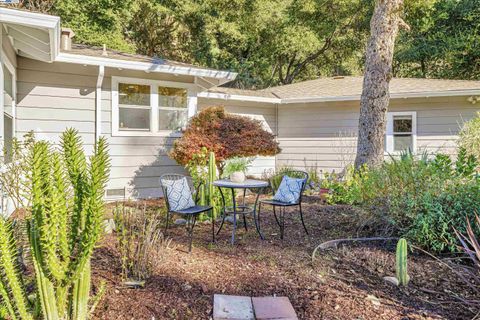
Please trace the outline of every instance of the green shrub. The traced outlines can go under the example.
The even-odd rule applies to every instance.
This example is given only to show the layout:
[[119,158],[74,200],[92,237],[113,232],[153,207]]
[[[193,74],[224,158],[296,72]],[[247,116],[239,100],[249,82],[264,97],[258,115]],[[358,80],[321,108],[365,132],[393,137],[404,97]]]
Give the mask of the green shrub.
[[475,156],[478,159],[480,159],[480,111],[476,117],[464,123],[460,131],[459,136],[458,143],[460,148],[464,148],[466,150],[467,154]]
[[476,212],[480,206],[479,180],[476,171],[477,163],[476,158],[460,148],[455,164],[448,155],[438,154],[432,158],[425,154],[416,156],[409,152],[403,153],[397,158],[393,157],[377,168],[371,169],[365,168],[355,171],[348,169],[343,180],[332,174],[324,180],[323,187],[333,190],[328,201],[332,203],[342,203],[361,206],[370,211],[377,218],[387,222],[391,229],[399,235],[404,235],[413,242],[435,252],[455,251],[457,242],[453,227],[461,231],[465,231],[465,216],[470,216]]

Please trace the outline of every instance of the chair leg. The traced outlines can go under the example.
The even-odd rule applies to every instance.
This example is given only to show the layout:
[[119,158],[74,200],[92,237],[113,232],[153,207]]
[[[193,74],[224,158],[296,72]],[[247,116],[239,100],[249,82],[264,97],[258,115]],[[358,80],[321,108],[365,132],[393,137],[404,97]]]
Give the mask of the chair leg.
[[[192,220],[192,218],[189,219],[189,222],[191,222],[191,225],[188,231],[189,233],[189,247],[188,252],[190,253],[192,248],[193,234],[193,229],[194,229],[197,217],[197,215],[194,215]],[[193,220],[193,222],[190,221]]]
[[246,218],[245,213],[243,213],[243,219],[245,231],[248,232],[248,230]]
[[276,214],[276,206],[273,206],[273,211],[274,217],[276,222],[279,227],[281,226]]
[[215,242],[215,219],[213,209],[211,211],[211,215],[212,231],[212,240],[214,244]]
[[226,215],[224,212],[222,216],[222,221],[220,226],[216,233],[217,237],[220,232],[223,226],[225,221]]
[[280,231],[281,229],[280,236],[282,241],[284,239],[285,223],[285,207],[284,207],[282,208],[281,209],[280,220],[281,224]]
[[301,203],[300,202],[299,207],[300,215],[302,224],[306,234],[309,235],[308,231],[304,222],[303,214],[302,209]]
[[261,205],[261,201],[258,206],[257,220],[257,224],[259,231],[261,227],[260,226],[260,221]]

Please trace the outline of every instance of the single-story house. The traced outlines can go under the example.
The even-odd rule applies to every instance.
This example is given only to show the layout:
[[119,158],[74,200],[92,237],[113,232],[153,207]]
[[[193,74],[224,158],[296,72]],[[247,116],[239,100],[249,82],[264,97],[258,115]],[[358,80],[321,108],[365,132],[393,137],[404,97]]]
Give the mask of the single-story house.
[[[256,159],[251,172],[257,174],[285,165],[300,167],[314,167],[325,171],[340,170],[354,158],[362,78],[356,77],[336,77],[309,81],[257,91],[225,88],[221,86],[235,79],[237,73],[204,68],[173,61],[72,44],[73,30],[61,29],[59,17],[4,8],[0,8],[0,39],[1,43],[0,84],[4,90],[0,97],[0,107],[4,116],[0,118],[0,140],[6,147],[12,137],[20,138],[26,133],[33,130],[38,138],[57,143],[60,135],[67,127],[79,129],[85,143],[87,152],[91,152],[95,140],[102,135],[109,139],[112,168],[106,196],[112,199],[126,196],[155,197],[162,194],[157,180],[162,173],[185,171],[166,155],[174,140],[179,137],[186,121],[200,109],[212,105],[224,105],[228,111],[253,117],[262,120],[266,128],[275,134],[283,151],[277,156]],[[478,107],[475,103],[480,96],[480,81],[465,81],[414,79],[393,79],[391,83],[391,104],[389,110],[386,150],[393,152],[410,147],[415,150],[455,152],[455,140],[461,123],[475,116]]]

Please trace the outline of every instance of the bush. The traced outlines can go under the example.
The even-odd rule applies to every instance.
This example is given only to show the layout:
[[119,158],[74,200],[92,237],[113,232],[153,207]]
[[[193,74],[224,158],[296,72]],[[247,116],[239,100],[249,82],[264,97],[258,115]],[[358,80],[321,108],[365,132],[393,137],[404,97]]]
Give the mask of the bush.
[[334,175],[329,175],[322,185],[333,190],[328,201],[332,203],[342,203],[361,206],[370,211],[378,220],[381,227],[385,221],[398,235],[404,235],[414,242],[426,248],[436,252],[455,251],[457,242],[453,227],[461,231],[465,231],[465,216],[469,216],[475,213],[480,204],[480,183],[475,170],[477,163],[475,157],[467,155],[465,149],[460,149],[455,164],[448,155],[438,154],[431,159],[425,154],[417,157],[410,153],[404,153],[398,158],[393,158],[374,169],[363,168],[355,172],[349,168],[343,180]]
[[175,141],[172,151],[170,152],[170,156],[180,164],[184,166],[189,164],[194,156],[201,153],[204,147],[210,152],[214,152],[220,169],[225,160],[237,157],[272,156],[278,154],[280,151],[278,144],[275,140],[274,135],[263,128],[261,122],[247,117],[230,114],[226,112],[223,107],[211,107],[203,110],[191,118],[186,130],[181,138]]
[[122,264],[122,276],[125,281],[131,279],[137,281],[141,281],[150,277],[154,266],[158,263],[161,257],[162,249],[169,243],[164,238],[161,228],[161,217],[166,215],[157,209],[149,210],[146,205],[131,207],[125,204],[117,204],[114,210],[114,216],[119,248],[121,254]]
[[466,150],[467,154],[475,156],[478,159],[480,159],[480,111],[476,117],[467,122],[466,121],[460,131],[459,136],[458,143],[460,148],[464,148]]

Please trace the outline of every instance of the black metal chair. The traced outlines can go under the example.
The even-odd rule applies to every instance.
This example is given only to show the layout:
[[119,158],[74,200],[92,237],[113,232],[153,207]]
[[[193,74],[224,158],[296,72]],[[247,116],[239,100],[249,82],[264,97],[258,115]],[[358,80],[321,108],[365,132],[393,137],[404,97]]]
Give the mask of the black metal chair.
[[[258,223],[260,224],[261,204],[271,205],[273,208],[273,212],[276,222],[280,229],[280,236],[282,240],[284,238],[285,222],[285,212],[287,207],[299,206],[300,215],[302,224],[306,234],[309,235],[308,231],[304,222],[303,214],[302,209],[302,199],[306,186],[309,176],[307,172],[301,171],[290,171],[284,175],[278,176],[280,175],[275,176],[270,180],[270,184],[274,195],[279,187],[280,182],[276,183],[275,179],[281,178],[280,181],[285,175],[291,178],[303,179],[303,181],[298,201],[294,203],[288,203],[279,201],[272,199],[260,200],[258,211]],[[279,216],[277,217],[276,207],[280,208],[279,212]]]
[[[178,174],[165,174],[160,177],[160,184],[162,188],[167,209],[167,218],[165,228],[165,233],[167,232],[169,225],[170,216],[174,214],[178,214],[185,218],[187,222],[186,226],[187,232],[189,235],[189,252],[191,252],[193,236],[193,230],[195,226],[197,218],[201,213],[208,212],[214,208],[211,206],[207,206],[197,205],[198,201],[200,184],[194,188],[191,178],[184,175]],[[184,209],[180,210],[171,210],[171,209],[168,197],[168,185],[167,181],[176,181],[184,178],[187,178],[188,183],[191,195],[194,199],[195,205],[189,208]],[[215,241],[215,234],[213,218],[212,219],[212,233],[213,241]]]

